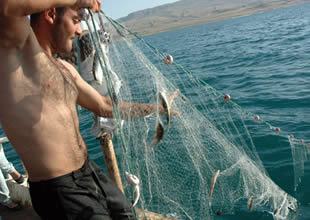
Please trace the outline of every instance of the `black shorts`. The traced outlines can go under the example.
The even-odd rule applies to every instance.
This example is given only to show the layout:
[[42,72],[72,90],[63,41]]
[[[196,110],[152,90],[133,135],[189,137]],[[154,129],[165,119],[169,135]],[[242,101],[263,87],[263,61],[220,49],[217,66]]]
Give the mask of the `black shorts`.
[[40,217],[44,220],[105,220],[116,219],[121,220],[130,219],[136,219],[133,210],[131,203],[128,202],[123,194],[112,180],[110,180],[98,166],[92,161],[88,159],[87,160],[81,169],[65,175],[50,180],[37,182],[30,182],[29,180],[30,191],[33,207]]

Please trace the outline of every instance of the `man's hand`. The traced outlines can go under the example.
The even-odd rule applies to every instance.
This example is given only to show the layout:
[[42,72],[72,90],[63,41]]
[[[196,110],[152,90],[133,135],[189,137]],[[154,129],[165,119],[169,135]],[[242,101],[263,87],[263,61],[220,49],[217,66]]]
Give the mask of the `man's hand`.
[[[171,106],[174,100],[178,95],[179,93],[179,89],[177,89],[171,96],[169,100],[169,106]],[[172,109],[171,110],[171,115],[175,116],[179,116],[180,113]]]
[[171,110],[171,106],[174,100],[178,95],[179,93],[179,89],[177,89],[177,90],[173,92],[174,93],[170,96],[169,100],[165,100],[167,99],[165,97],[164,99],[160,105],[160,114],[167,114],[167,112],[170,118],[170,115],[174,116],[178,116],[179,114],[180,113],[176,111],[172,109]]
[[178,95],[179,93],[179,89],[178,89],[175,91],[174,92],[171,96],[169,102],[169,106],[171,106],[174,100]]
[[101,0],[78,0],[74,6],[75,7],[79,8],[77,9],[84,8],[89,8],[95,13],[96,13],[100,12],[101,8]]

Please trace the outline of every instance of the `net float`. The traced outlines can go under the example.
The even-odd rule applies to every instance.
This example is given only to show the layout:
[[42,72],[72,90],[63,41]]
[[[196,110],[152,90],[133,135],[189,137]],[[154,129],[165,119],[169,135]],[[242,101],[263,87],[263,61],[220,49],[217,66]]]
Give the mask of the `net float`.
[[255,120],[253,121],[259,121],[260,120],[260,116],[256,115],[255,115],[253,119]]
[[230,101],[231,99],[230,95],[229,94],[225,94],[227,95],[224,95],[223,100],[224,98],[224,102],[226,102],[226,103]]
[[169,65],[171,65],[173,62],[173,57],[171,55],[167,55],[163,60],[164,64]]

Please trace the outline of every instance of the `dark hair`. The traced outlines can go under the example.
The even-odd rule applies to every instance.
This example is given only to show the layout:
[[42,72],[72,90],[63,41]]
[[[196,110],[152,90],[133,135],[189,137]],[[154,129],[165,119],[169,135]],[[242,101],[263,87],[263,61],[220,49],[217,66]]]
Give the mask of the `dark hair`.
[[[43,12],[38,12],[40,13],[35,13],[30,15],[30,22],[32,26],[38,23],[39,19],[39,18]],[[64,8],[56,8],[57,20],[56,22],[59,23],[65,12],[66,8],[62,7]]]

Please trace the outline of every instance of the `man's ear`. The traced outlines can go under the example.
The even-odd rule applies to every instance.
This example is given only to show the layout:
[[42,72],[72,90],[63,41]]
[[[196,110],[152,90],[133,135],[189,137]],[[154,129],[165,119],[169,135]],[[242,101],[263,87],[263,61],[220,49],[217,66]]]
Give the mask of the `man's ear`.
[[56,22],[56,8],[53,8],[49,9],[45,11],[44,12],[44,17],[46,21],[50,24],[55,24]]

